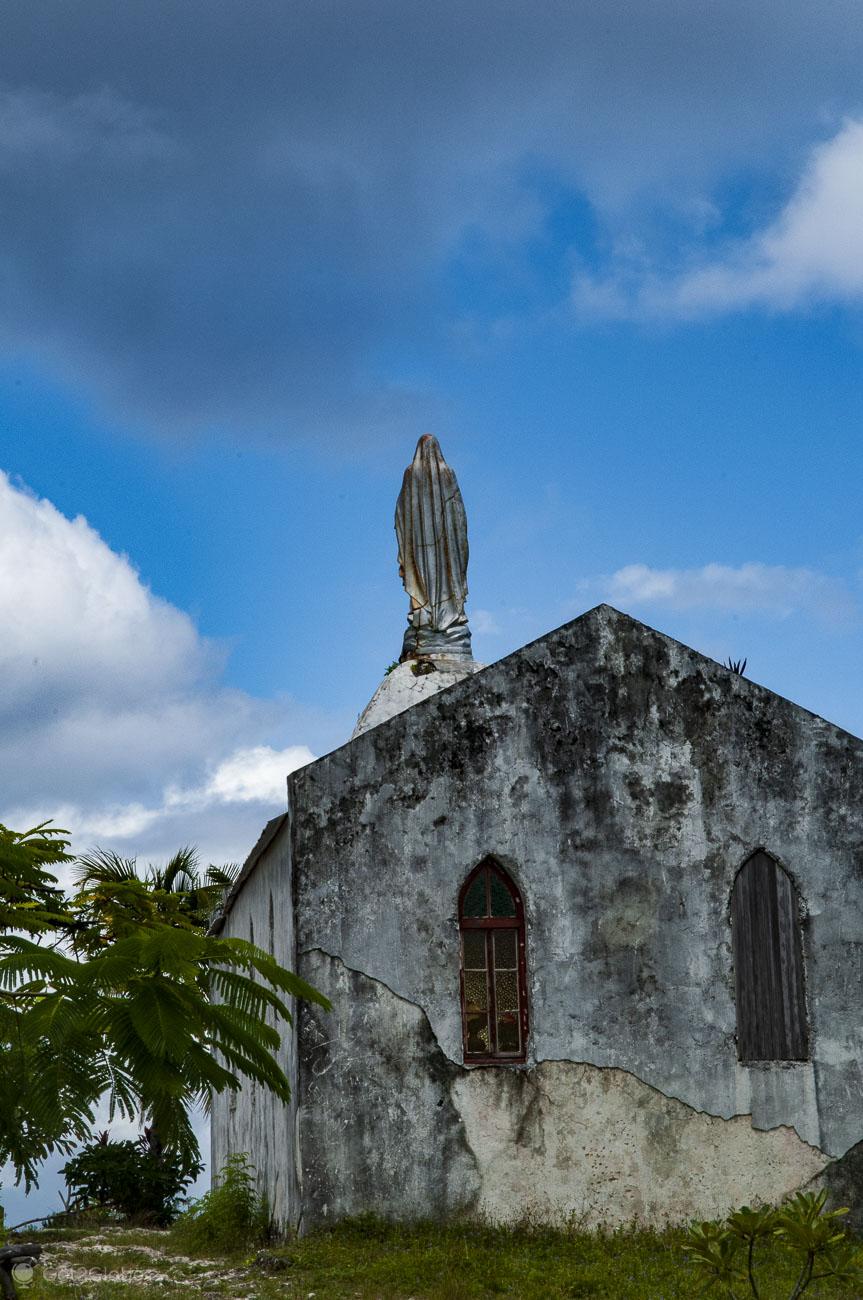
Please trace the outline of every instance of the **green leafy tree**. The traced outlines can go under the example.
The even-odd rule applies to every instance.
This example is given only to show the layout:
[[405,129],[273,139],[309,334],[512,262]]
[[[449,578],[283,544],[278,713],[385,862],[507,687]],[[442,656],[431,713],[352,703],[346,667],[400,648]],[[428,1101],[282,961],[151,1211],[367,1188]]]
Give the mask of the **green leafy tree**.
[[141,873],[136,858],[125,858],[108,850],[98,849],[77,859],[75,877],[78,888],[75,904],[79,927],[78,948],[87,943],[85,935],[97,944],[104,943],[108,934],[116,937],[152,923],[154,918],[171,925],[206,931],[213,914],[237,876],[237,866],[218,867],[211,865],[202,872],[195,850],[188,846],[179,850],[164,867],[150,865]]
[[86,1210],[94,1207],[112,1209],[127,1220],[167,1227],[180,1211],[186,1190],[204,1167],[199,1163],[190,1164],[175,1152],[158,1150],[144,1137],[135,1142],[129,1140],[111,1141],[106,1131],[97,1140],[84,1146],[63,1168],[71,1210]]
[[200,1154],[189,1117],[194,1104],[208,1109],[212,1094],[239,1088],[251,1079],[287,1101],[290,1085],[276,1058],[281,1028],[292,1021],[286,999],[296,996],[329,1007],[325,998],[251,942],[207,934],[205,922],[231,875],[212,869],[202,877],[190,850],[182,850],[163,871],[139,877],[135,862],[100,852],[80,860],[72,892],[64,891],[49,867],[73,863],[65,833],[45,824],[20,834],[0,826],[0,1046],[4,1075],[0,1098],[0,1162],[9,1161],[28,1186],[35,1180],[38,1164],[53,1152],[68,1153],[92,1136],[96,1102],[107,1095],[111,1114],[148,1118],[164,1147],[193,1163]]

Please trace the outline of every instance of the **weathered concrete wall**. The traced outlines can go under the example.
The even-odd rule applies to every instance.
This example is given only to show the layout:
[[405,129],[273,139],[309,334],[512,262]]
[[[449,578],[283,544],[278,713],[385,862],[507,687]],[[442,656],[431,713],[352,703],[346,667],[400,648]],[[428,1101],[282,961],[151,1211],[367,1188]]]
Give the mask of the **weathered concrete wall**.
[[[287,1106],[250,1081],[238,1093],[225,1093],[214,1099],[211,1120],[211,1169],[216,1175],[231,1153],[248,1153],[257,1170],[259,1186],[267,1191],[274,1218],[284,1227],[295,1227],[301,1215],[296,1142],[297,1108],[297,1038],[293,1032],[284,1032],[277,1060],[291,1083],[292,1101]],[[272,953],[285,967],[296,970],[296,959],[289,829],[285,818],[281,830],[260,854],[230,910],[222,930],[222,935],[250,940]],[[293,1000],[289,1000],[292,1016],[296,1014]]]
[[699,1112],[659,1092],[625,1071],[569,1061],[546,1061],[531,1069],[463,1067],[449,1060],[436,1043],[424,1013],[383,986],[319,951],[307,953],[306,974],[335,1002],[332,1016],[311,1008],[302,1010],[303,1059],[300,1130],[307,1218],[316,1223],[371,1207],[388,1217],[412,1219],[473,1212],[495,1222],[576,1222],[584,1228],[721,1216],[745,1202],[779,1200],[823,1171],[829,1159],[787,1127],[758,1131],[745,1116],[728,1121]]
[[[300,1134],[308,1220],[371,1208],[480,1209],[509,1217],[528,1192],[519,1165],[529,1168],[534,1201],[550,1215],[583,1211],[579,1197],[619,1214],[620,1203],[597,1190],[603,1179],[626,1191],[625,1206],[649,1219],[718,1213],[739,1200],[771,1197],[801,1184],[863,1137],[863,1023],[863,744],[822,720],[608,607],[602,607],[376,728],[290,777],[299,972],[335,997],[333,1017],[304,1016],[300,1045]],[[801,891],[812,1060],[798,1064],[740,1066],[736,1054],[729,900],[736,869],[760,846],[784,864]],[[456,900],[464,876],[488,853],[505,863],[523,892],[527,918],[531,1030],[527,1068],[464,1069],[462,1062]],[[576,1138],[560,1127],[572,1093],[592,1108],[589,1127]],[[635,1109],[625,1140],[611,1141],[628,1107]],[[696,1193],[713,1150],[720,1173]],[[350,1045],[349,1071],[338,1063],[342,1043]],[[588,1171],[601,1155],[605,1144],[601,1178]],[[333,975],[331,957],[353,973]]]
[[850,1212],[844,1223],[859,1235],[863,1235],[863,1140],[849,1150],[839,1159],[828,1165],[821,1176],[814,1180],[813,1189],[826,1188],[829,1194],[829,1205],[848,1207]]
[[309,980],[329,995],[335,1008],[329,1015],[310,1005],[301,1009],[303,1056],[300,1089],[300,1131],[305,1209],[310,1222],[340,1217],[367,1207],[394,1218],[427,1218],[472,1208],[480,1191],[477,1166],[451,1093],[461,1068],[449,1061],[435,1041],[423,1012],[381,985],[322,952],[307,952],[303,966]]

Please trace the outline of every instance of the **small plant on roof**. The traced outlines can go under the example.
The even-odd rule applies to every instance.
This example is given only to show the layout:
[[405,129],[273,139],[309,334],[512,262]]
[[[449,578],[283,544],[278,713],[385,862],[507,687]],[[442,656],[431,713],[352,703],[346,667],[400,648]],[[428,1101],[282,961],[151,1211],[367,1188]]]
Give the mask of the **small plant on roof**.
[[729,657],[726,662],[725,666],[737,675],[743,676],[745,673],[747,662],[746,658],[735,660]]
[[427,675],[437,670],[435,665],[430,659],[420,658],[412,661],[411,666],[411,670],[414,676],[418,676]]

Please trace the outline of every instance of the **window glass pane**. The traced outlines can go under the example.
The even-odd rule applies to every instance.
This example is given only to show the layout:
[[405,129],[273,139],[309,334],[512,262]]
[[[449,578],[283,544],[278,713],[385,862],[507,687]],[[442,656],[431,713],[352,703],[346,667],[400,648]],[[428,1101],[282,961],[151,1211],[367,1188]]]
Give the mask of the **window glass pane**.
[[485,1011],[488,1003],[487,976],[484,970],[465,971],[464,976],[465,999],[466,1009],[469,1015],[474,1012]]
[[515,969],[517,965],[516,930],[495,930],[494,937],[495,967],[499,969]]
[[487,873],[484,869],[476,877],[465,895],[463,907],[463,914],[468,917],[483,917],[487,915],[486,896],[486,877]]
[[490,1050],[488,1015],[488,984],[485,970],[466,970],[464,974],[465,1006],[465,1013],[467,1033],[467,1053],[487,1054]]
[[475,969],[485,969],[486,963],[486,945],[485,932],[478,930],[465,930],[463,936],[464,967]]
[[498,1047],[498,1053],[518,1053],[520,1049],[520,1036],[517,1012],[499,1016],[497,1029]]
[[496,873],[491,871],[491,914],[495,917],[507,917],[516,915],[515,901],[506,886]]
[[513,971],[497,971],[495,979],[495,986],[498,1015],[506,1012],[518,1012],[518,994],[517,973]]
[[490,1052],[488,1021],[486,1012],[479,1013],[467,1013],[466,1017],[467,1025],[467,1045],[466,1049],[469,1054],[473,1053],[486,1055]]

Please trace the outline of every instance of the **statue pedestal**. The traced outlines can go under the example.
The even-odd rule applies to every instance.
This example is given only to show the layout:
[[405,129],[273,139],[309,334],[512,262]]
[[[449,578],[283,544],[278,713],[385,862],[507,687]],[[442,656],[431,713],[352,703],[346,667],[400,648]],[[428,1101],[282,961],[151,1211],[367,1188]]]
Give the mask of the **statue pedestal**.
[[360,715],[352,735],[352,739],[443,689],[454,684],[485,666],[471,659],[437,656],[421,660],[410,660],[400,663],[386,675],[369,703]]

